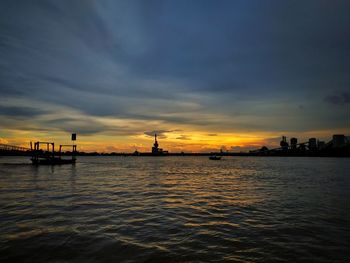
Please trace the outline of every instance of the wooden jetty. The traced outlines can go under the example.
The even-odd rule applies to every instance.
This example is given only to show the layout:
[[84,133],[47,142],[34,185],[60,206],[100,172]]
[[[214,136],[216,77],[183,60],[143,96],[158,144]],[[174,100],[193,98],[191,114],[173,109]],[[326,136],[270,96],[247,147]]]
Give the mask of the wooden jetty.
[[[52,142],[42,142],[38,141],[33,143],[31,142],[30,144],[32,156],[31,159],[33,165],[54,165],[71,164],[75,164],[76,162],[76,151],[77,145],[74,144],[70,145],[59,145],[59,151],[55,153],[55,144]],[[72,155],[70,159],[66,158],[62,158],[62,148],[65,147],[72,147]],[[46,151],[40,149],[40,145],[46,145]]]

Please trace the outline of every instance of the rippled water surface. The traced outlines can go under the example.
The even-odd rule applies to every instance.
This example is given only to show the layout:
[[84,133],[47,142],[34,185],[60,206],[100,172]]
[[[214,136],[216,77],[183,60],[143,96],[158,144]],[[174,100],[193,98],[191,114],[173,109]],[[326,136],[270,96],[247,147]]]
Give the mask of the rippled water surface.
[[220,161],[211,161],[206,157],[79,157],[77,165],[43,166],[37,167],[30,165],[27,157],[0,157],[0,262],[116,262],[302,262],[350,262],[350,159],[322,158],[281,158],[227,157]]

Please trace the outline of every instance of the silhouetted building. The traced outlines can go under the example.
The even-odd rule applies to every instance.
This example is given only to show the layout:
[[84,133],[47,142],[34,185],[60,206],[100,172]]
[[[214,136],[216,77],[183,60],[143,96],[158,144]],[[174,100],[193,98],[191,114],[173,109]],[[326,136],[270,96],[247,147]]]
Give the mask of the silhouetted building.
[[268,149],[266,147],[262,147],[261,149],[250,151],[249,154],[254,155],[277,156],[337,156],[341,157],[345,156],[350,157],[350,136],[348,136],[337,134],[339,135],[333,135],[333,140],[326,143],[325,141],[321,141],[315,138],[310,138],[306,141],[298,143],[297,138],[290,138],[290,145],[288,144],[286,136],[282,136],[282,140],[280,142],[280,148]]
[[316,150],[317,148],[317,142],[316,138],[309,138],[309,144],[308,142],[309,148],[309,150]]
[[158,147],[160,146],[159,145],[157,139],[157,134],[155,134],[155,140],[154,144],[152,148],[152,154],[155,155],[161,155],[168,154],[168,151],[163,151],[163,149]]
[[306,151],[306,147],[304,143],[302,143],[300,144],[298,149],[300,150],[298,151],[305,152]]
[[333,135],[333,146],[334,148],[338,148],[344,146],[346,143],[346,137],[343,135]]
[[158,154],[160,149],[158,147],[159,145],[157,139],[157,134],[155,134],[155,140],[154,144],[152,148],[152,154]]
[[291,138],[290,142],[291,146],[291,149],[295,150],[297,147],[297,140],[298,142],[297,138]]
[[289,145],[287,141],[287,138],[284,136],[282,136],[282,141],[281,139],[280,145],[283,150],[288,150]]
[[265,146],[264,146],[259,150],[262,152],[267,152],[269,149]]
[[319,150],[323,150],[326,146],[326,143],[323,141],[319,141],[317,142],[318,148]]

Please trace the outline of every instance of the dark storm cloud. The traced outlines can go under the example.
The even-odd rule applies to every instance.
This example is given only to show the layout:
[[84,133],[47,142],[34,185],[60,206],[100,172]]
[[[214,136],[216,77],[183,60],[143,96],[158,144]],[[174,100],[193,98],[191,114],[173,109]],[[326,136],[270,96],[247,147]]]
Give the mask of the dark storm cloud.
[[39,109],[30,107],[12,106],[4,106],[0,105],[0,115],[4,116],[13,117],[33,117],[41,115],[48,113],[48,111],[43,111]]
[[41,122],[44,127],[48,126],[54,128],[58,130],[67,132],[71,133],[72,132],[76,132],[83,135],[93,135],[101,133],[107,134],[120,135],[134,135],[138,134],[138,130],[128,126],[112,125],[105,124],[93,119],[89,118],[59,118],[57,119],[45,120]]
[[40,118],[40,115],[33,115],[29,116],[19,115],[14,116],[8,115],[0,115],[1,119],[1,127],[12,130],[30,131],[47,132],[54,132],[56,131],[61,132],[72,133],[74,132],[83,135],[97,135],[103,133],[104,135],[123,136],[132,135],[136,135],[140,133],[140,130],[138,128],[132,127],[125,125],[112,125],[100,122],[99,120],[93,119],[86,117],[75,118],[71,117],[61,118],[47,116],[46,118]]
[[331,95],[326,96],[324,99],[325,102],[335,105],[344,105],[350,103],[350,92],[339,92],[339,93]]
[[[144,120],[158,120],[166,123],[216,127],[220,130],[245,129],[249,130],[280,129],[271,126],[271,120],[282,121],[285,115],[291,114],[290,108],[303,104],[303,113],[289,121],[284,128],[299,130],[312,120],[317,127],[338,126],[343,121],[339,117],[336,124],[332,119],[332,114],[337,115],[337,111],[324,113],[312,110],[322,105],[323,101],[348,107],[348,91],[333,96],[333,91],[350,87],[350,17],[348,13],[350,2],[317,0],[301,1],[184,1],[55,1],[51,0],[25,1],[4,0],[0,2],[0,99],[24,98],[28,101],[40,101],[75,109],[89,116],[109,117]],[[81,132],[93,133],[113,129],[97,123],[92,129],[80,123]],[[12,115],[39,114],[34,111],[15,109],[9,111]],[[39,106],[42,113],[49,109]]]
[[156,134],[158,138],[167,138],[165,134],[167,133],[174,132],[171,130],[155,130],[151,131],[147,131],[143,133],[146,135],[152,137],[156,136],[154,135]]
[[182,135],[178,137],[175,139],[182,140],[190,140],[192,139],[188,136],[186,135]]
[[[349,54],[349,38],[347,9],[350,5],[343,1],[330,5],[323,1],[290,2],[284,1],[244,1],[239,2],[195,1],[187,2],[180,1],[175,5],[164,2],[162,6],[162,13],[153,13],[153,19],[144,21],[148,35],[153,43],[147,52],[127,57],[125,62],[130,64],[140,72],[146,75],[167,75],[190,78],[192,83],[192,89],[196,90],[221,92],[230,91],[247,92],[269,90],[276,93],[280,89],[286,89],[297,85],[301,88],[315,86],[320,78],[325,82],[338,81],[339,74],[344,73],[349,69],[349,61],[342,55]],[[319,73],[327,73],[321,77]]]

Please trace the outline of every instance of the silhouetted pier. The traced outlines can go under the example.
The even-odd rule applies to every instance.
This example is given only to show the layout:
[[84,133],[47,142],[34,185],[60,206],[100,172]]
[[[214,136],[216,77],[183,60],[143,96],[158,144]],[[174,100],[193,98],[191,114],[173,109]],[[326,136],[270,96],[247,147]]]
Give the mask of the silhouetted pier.
[[30,150],[29,148],[18,146],[11,145],[5,144],[0,144],[0,154],[3,155],[10,155],[17,154],[22,155],[29,154]]
[[[34,143],[34,145],[30,142],[32,156],[31,160],[34,165],[44,164],[47,165],[52,165],[71,164],[75,164],[76,162],[76,151],[77,145],[74,144],[70,145],[60,145],[59,147],[59,151],[55,153],[55,143],[51,142],[41,142],[39,141]],[[62,148],[67,146],[72,147],[72,158],[70,159],[63,159],[62,156]],[[40,145],[46,145],[47,148],[45,152],[40,147]]]

